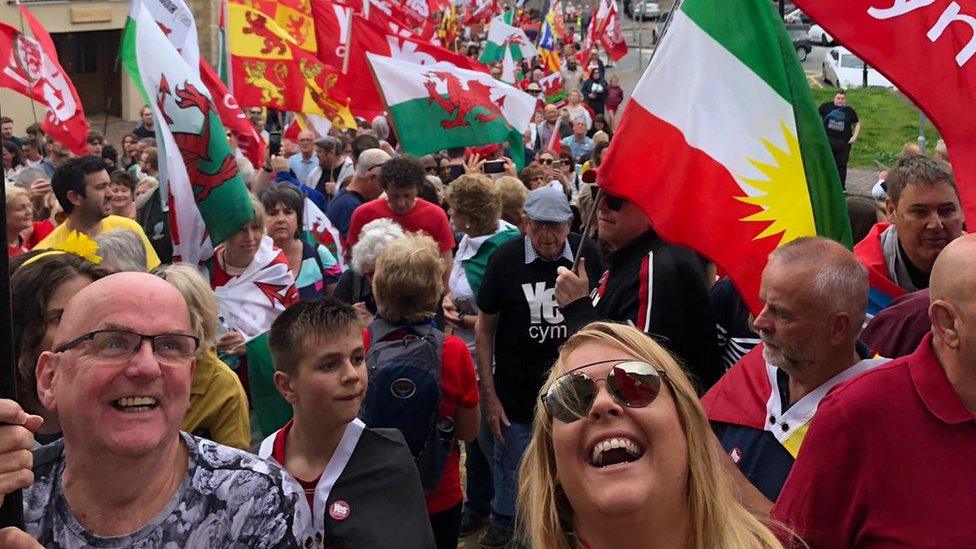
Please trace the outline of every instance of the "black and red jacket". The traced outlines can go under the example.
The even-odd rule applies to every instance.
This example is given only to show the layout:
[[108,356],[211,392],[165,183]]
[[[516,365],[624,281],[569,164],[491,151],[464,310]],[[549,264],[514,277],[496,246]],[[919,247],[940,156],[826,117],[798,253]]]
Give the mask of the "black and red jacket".
[[590,322],[604,320],[629,323],[651,336],[674,354],[682,362],[700,393],[712,386],[721,374],[714,319],[710,306],[705,272],[701,261],[691,250],[666,243],[652,229],[610,255],[608,269],[590,296],[570,303],[563,311],[570,333],[574,333]]

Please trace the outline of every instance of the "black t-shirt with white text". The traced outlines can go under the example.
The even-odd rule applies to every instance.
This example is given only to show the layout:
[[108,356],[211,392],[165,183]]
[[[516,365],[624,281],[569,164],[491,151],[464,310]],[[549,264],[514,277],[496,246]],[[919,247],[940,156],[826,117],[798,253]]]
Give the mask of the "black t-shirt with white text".
[[[526,265],[526,237],[512,240],[499,248],[491,257],[478,294],[477,302],[479,309],[485,313],[498,315],[495,329],[494,346],[495,369],[494,376],[496,392],[510,421],[527,424],[532,421],[537,396],[558,353],[558,349],[568,338],[569,332],[555,298],[555,284],[558,266],[571,267],[572,262],[564,256],[555,261],[545,261],[539,258]],[[582,249],[591,290],[597,283],[602,273],[601,259],[596,244],[589,238]],[[580,235],[571,233],[568,238],[571,251],[575,252],[580,240]]]
[[823,121],[825,130],[829,139],[833,141],[849,141],[853,135],[854,126],[860,121],[855,110],[849,106],[838,107],[832,102],[825,102],[819,108],[819,113]]

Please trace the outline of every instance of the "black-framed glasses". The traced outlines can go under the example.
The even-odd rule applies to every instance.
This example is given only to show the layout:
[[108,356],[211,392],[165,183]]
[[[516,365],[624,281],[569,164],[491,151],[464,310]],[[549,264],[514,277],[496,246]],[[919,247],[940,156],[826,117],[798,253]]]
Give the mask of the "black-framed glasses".
[[[539,397],[550,416],[564,423],[572,423],[584,417],[589,413],[598,392],[597,381],[605,381],[608,392],[621,405],[632,408],[639,408],[649,406],[658,396],[665,373],[658,368],[646,362],[626,359],[616,359],[590,363],[575,369],[556,379],[545,394]],[[580,370],[591,366],[616,362],[606,378],[594,379]]]
[[160,362],[184,362],[194,358],[199,347],[199,341],[197,337],[185,334],[165,334],[147,335],[121,330],[100,330],[85,334],[59,347],[55,352],[62,353],[87,343],[90,355],[100,360],[120,363],[130,360],[141,348],[143,341],[148,340],[155,355]]
[[553,159],[549,158],[544,158],[540,159],[537,159],[537,162],[541,165],[549,165],[553,164]]
[[[611,211],[618,212],[621,210],[626,200],[624,198],[611,195],[605,191],[604,191],[601,199]],[[589,187],[592,199],[596,201],[600,189],[595,184]]]

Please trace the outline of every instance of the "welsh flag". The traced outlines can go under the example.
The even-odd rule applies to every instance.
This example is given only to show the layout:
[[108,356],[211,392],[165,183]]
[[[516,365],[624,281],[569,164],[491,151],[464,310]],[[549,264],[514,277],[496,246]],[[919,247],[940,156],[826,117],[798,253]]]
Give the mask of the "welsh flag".
[[349,38],[348,66],[344,80],[351,98],[351,109],[358,115],[369,118],[383,112],[385,108],[372,78],[366,57],[367,53],[373,53],[394,58],[407,64],[416,63],[427,65],[442,61],[464,69],[482,70],[487,74],[487,68],[462,55],[420,40],[390,34],[359,15],[350,15],[347,8],[333,5],[323,0],[316,0],[312,5],[315,15],[320,59],[337,67],[343,66],[347,45],[340,42],[345,36]]
[[162,196],[168,197],[174,253],[180,260],[195,264],[210,257],[213,248],[253,219],[253,210],[245,183],[239,173],[219,116],[209,93],[194,69],[190,67],[168,39],[146,7],[135,0],[124,30],[121,55],[124,66],[147,104],[152,108],[161,150],[160,176]]
[[551,104],[558,104],[565,100],[567,96],[564,86],[564,83],[560,72],[555,72],[540,79],[539,83],[545,98],[546,103]]
[[479,59],[480,63],[492,63],[501,61],[504,57],[507,48],[513,60],[530,59],[536,55],[536,49],[523,30],[506,23],[502,17],[496,17],[491,21],[485,46]]
[[[768,254],[779,246],[801,236],[821,235],[851,246],[851,231],[837,171],[805,75],[796,59],[793,45],[768,0],[685,0],[674,15],[670,28],[633,93],[599,171],[599,185],[610,195],[625,197],[644,210],[661,236],[671,242],[695,249],[729,272],[753,313],[762,309],[758,296],[760,276]],[[726,105],[716,100],[721,97],[729,98]]]
[[452,147],[493,144],[508,141],[511,146],[512,159],[520,169],[524,162],[522,136],[527,129],[535,109],[536,99],[530,95],[483,73],[460,69],[448,63],[425,65],[414,64],[367,53],[368,60],[400,139],[404,152],[417,156]]
[[341,269],[345,271],[344,251],[340,234],[326,215],[309,198],[305,196],[303,208],[303,239],[310,244],[322,244],[334,255]]
[[242,152],[256,168],[265,164],[266,150],[265,144],[238,104],[236,99],[206,60],[200,58],[197,31],[192,12],[183,0],[141,0],[142,5],[146,8],[172,44],[191,68],[199,67],[199,76],[212,97],[216,99],[214,103],[223,124],[235,137]]

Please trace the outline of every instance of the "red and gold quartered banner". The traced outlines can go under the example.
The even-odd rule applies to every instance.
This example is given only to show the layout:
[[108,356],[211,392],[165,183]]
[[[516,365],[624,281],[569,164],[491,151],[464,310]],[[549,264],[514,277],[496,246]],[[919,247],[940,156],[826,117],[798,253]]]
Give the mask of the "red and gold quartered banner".
[[[227,22],[234,94],[242,106],[264,106],[282,110],[321,115],[342,126],[353,126],[355,122],[345,105],[349,99],[333,89],[338,84],[339,72],[316,58],[316,41],[311,16],[311,7],[306,0],[271,2],[260,0],[250,0],[246,2],[229,2]],[[272,13],[264,12],[260,8],[270,9]]]

